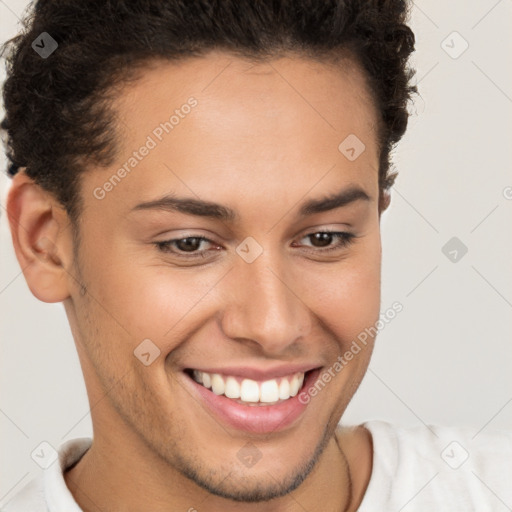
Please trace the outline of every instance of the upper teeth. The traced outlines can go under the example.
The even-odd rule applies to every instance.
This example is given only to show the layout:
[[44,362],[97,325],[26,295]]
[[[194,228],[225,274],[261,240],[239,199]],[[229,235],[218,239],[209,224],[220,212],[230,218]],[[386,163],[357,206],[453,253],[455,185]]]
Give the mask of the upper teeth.
[[218,395],[224,395],[229,398],[236,399],[240,399],[244,402],[252,402],[273,403],[281,400],[285,400],[291,397],[296,396],[304,381],[304,373],[298,373],[278,379],[274,379],[258,382],[251,379],[242,379],[231,376],[225,376],[218,374],[211,374],[197,370],[193,370],[193,379],[207,388],[211,388],[213,392]]

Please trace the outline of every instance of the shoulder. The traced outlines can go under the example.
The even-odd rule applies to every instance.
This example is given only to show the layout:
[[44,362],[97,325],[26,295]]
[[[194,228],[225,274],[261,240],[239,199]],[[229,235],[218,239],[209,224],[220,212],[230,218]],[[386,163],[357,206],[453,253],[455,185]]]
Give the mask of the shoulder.
[[65,483],[63,472],[78,461],[92,444],[92,438],[76,438],[62,443],[55,454],[55,460],[48,465],[45,469],[25,486],[2,508],[0,512],[46,512],[50,510],[66,510],[66,512],[77,512],[81,510],[74,500]]
[[394,462],[397,463],[415,453],[415,457],[408,462],[424,463],[430,461],[436,465],[442,462],[441,468],[447,467],[456,470],[467,464],[473,469],[479,469],[487,470],[490,463],[510,470],[508,457],[512,454],[512,430],[495,430],[489,429],[479,430],[469,427],[455,427],[431,425],[410,426],[410,427],[394,425],[387,422],[374,420],[362,424],[371,434],[375,450],[388,456],[395,454]]
[[20,512],[24,511],[39,512],[47,512],[46,502],[44,492],[43,474],[40,474],[25,485],[1,510],[1,512]]
[[504,505],[512,503],[512,489],[509,484],[512,480],[512,431],[484,429],[480,431],[474,428],[427,425],[408,427],[394,425],[381,421],[370,421],[363,424],[372,437],[373,455],[371,476],[361,511],[370,510],[375,506],[373,500],[378,499],[392,507],[406,511],[430,509],[456,511],[485,510],[510,510]]

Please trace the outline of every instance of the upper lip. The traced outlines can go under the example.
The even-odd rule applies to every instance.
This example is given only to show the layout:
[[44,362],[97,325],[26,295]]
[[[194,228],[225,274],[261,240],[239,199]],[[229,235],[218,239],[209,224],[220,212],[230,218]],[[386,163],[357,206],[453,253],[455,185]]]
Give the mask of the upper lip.
[[211,374],[218,374],[226,376],[234,376],[251,379],[257,381],[264,381],[287,376],[297,373],[306,373],[306,372],[320,367],[322,365],[314,364],[307,364],[283,365],[265,369],[246,366],[236,366],[218,368],[206,367],[188,367],[188,369],[197,370]]

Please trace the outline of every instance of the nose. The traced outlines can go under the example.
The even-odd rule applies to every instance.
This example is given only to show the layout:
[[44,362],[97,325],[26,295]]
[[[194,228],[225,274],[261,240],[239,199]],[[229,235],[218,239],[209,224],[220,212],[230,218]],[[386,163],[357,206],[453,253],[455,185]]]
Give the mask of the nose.
[[291,352],[301,337],[307,337],[311,327],[311,312],[307,305],[307,297],[301,297],[302,291],[298,289],[297,281],[285,264],[278,262],[278,258],[271,258],[265,250],[262,255],[251,263],[238,260],[224,285],[230,287],[225,296],[229,297],[229,302],[224,304],[222,319],[222,328],[225,335],[242,342],[259,345],[265,354],[276,356]]

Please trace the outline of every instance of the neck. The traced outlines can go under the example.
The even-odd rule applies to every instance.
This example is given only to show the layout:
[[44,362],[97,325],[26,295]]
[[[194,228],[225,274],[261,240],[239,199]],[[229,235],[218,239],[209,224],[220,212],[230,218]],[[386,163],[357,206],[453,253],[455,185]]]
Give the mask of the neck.
[[321,502],[323,510],[355,511],[362,500],[371,472],[371,436],[363,429],[338,430],[331,438],[313,470],[299,487],[287,495],[269,502],[253,503],[236,502],[210,494],[160,459],[131,432],[121,433],[118,426],[114,429],[106,429],[102,432],[117,432],[108,438],[95,434],[92,446],[75,466],[64,474],[67,486],[84,512],[96,512],[102,510],[124,510],[128,512],[146,510],[154,512],[168,511],[171,504],[173,510],[187,510],[202,509],[214,512],[256,512],[262,510],[271,512],[315,510]]

